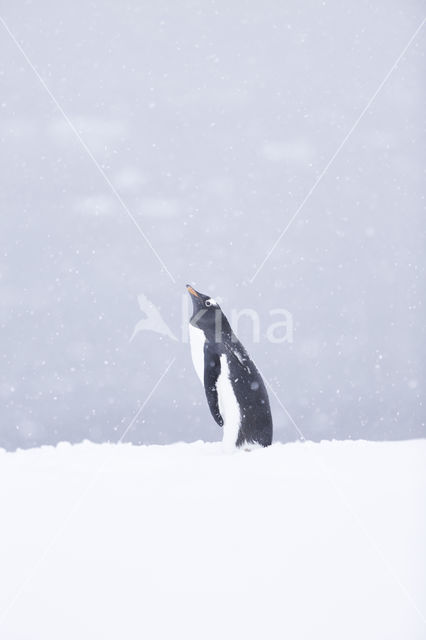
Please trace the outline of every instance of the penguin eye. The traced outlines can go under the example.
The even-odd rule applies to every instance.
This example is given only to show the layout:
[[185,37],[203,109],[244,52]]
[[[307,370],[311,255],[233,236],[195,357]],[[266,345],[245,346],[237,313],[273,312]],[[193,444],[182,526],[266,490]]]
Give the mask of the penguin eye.
[[206,300],[205,304],[208,308],[209,307],[212,305],[212,302],[209,300]]

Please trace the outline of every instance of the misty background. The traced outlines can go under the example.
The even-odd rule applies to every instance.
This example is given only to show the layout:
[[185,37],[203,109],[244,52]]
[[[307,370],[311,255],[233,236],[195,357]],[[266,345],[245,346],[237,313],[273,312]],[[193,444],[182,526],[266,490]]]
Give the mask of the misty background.
[[[223,310],[253,308],[260,316],[262,340],[253,344],[250,321],[241,320],[238,335],[307,439],[402,439],[426,436],[423,396],[425,357],[424,272],[426,263],[423,184],[424,148],[424,30],[420,32],[257,277],[250,279],[420,24],[425,10],[421,2],[242,2],[182,1],[154,2],[2,2],[1,15],[168,268],[167,274],[6,30],[0,23],[0,136],[1,140],[0,299],[1,346],[0,389],[0,446],[10,449],[69,441],[117,441],[174,356],[175,361],[124,439],[138,444],[221,438],[192,365],[189,346],[182,338],[182,299],[187,281],[201,291],[220,298]],[[131,334],[143,316],[136,297],[142,292],[159,310],[178,341],[147,331]],[[293,341],[273,345],[265,339],[271,309],[286,308],[295,323]],[[297,440],[298,433],[275,398],[270,396],[277,441]]]

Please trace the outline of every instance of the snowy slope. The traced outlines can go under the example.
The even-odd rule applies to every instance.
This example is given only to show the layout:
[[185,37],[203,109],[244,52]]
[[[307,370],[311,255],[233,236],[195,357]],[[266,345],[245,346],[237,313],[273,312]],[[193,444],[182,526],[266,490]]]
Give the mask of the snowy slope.
[[424,571],[426,528],[422,507],[425,502],[425,468],[426,441],[370,443],[340,442],[277,444],[267,450],[224,456],[218,444],[201,443],[140,447],[129,445],[69,445],[0,454],[1,541],[0,552],[0,609],[3,613],[0,637],[9,640],[175,639],[258,638],[276,639],[414,640],[426,637]]

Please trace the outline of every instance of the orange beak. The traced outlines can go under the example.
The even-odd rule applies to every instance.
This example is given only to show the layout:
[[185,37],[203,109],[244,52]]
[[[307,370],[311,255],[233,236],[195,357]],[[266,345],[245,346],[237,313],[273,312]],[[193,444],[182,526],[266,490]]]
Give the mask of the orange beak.
[[200,297],[196,291],[189,285],[187,285],[187,289],[190,294],[196,297]]

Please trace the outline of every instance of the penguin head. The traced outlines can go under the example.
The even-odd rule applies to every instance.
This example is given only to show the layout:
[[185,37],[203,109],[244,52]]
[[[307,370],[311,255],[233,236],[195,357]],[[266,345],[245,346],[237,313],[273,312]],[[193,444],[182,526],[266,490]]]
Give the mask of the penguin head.
[[226,320],[217,302],[211,297],[196,291],[191,285],[186,285],[189,294],[190,294],[193,304],[193,314],[190,320],[191,324],[200,329],[202,329],[207,336],[212,333],[216,335],[219,329],[219,333],[223,328],[223,324]]

